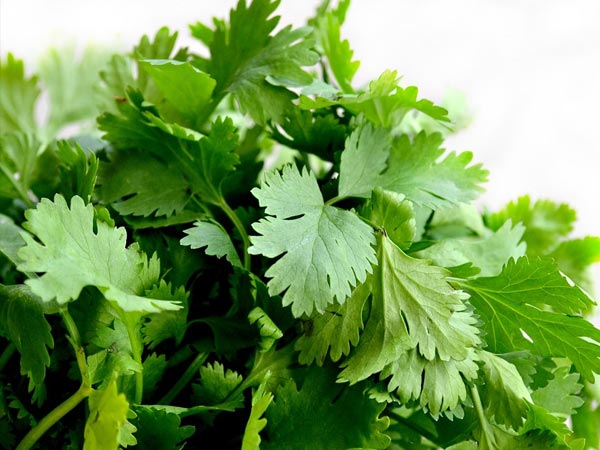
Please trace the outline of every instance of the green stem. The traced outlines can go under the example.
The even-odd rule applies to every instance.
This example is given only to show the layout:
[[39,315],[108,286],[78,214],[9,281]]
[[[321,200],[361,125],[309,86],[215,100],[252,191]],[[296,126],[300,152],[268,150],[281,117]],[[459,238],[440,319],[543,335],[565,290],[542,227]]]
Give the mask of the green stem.
[[431,433],[424,428],[419,426],[418,424],[414,423],[398,414],[392,410],[388,410],[390,411],[386,411],[386,415],[398,422],[411,429],[425,438],[434,443],[436,442],[436,437]]
[[16,448],[16,450],[27,450],[33,447],[35,444],[43,435],[47,431],[93,392],[92,388],[83,383],[76,392],[46,415],[40,422],[27,433]]
[[473,402],[481,427],[481,435],[479,445],[488,448],[495,448],[496,444],[495,439],[493,433],[490,429],[490,424],[488,421],[484,411],[477,387],[474,384],[470,389],[470,391]]
[[7,346],[2,353],[0,357],[0,372],[2,372],[9,361],[17,349],[14,343],[10,342]]
[[82,383],[87,386],[91,386],[91,381],[89,378],[89,370],[85,353],[85,351],[82,346],[81,337],[76,324],[66,306],[59,311],[69,335],[69,340],[74,350],[78,366],[82,379]]
[[170,404],[175,398],[196,375],[205,362],[209,355],[209,352],[201,352],[195,358],[180,378],[164,396],[160,399],[159,404]]
[[[132,351],[132,357],[139,365],[141,368],[143,365],[142,361],[143,345],[142,338],[138,328],[139,322],[137,316],[135,318],[129,317],[125,311],[122,315],[122,320],[125,325],[129,338]],[[140,370],[135,373],[135,389],[134,404],[141,404],[143,397],[143,370]]]
[[242,223],[237,215],[231,208],[224,199],[218,205],[225,213],[231,221],[237,230],[240,235],[242,239],[243,245],[243,260],[245,269],[250,270],[250,254],[248,253],[248,249],[250,246],[250,242],[249,237]]
[[338,202],[343,200],[347,198],[343,196],[336,196],[326,201],[325,204],[327,206],[331,206]]
[[6,177],[12,185],[19,195],[19,196],[26,204],[30,208],[36,207],[35,206],[34,202],[30,199],[28,194],[21,184],[17,182],[13,175],[5,166],[0,164],[0,168]]

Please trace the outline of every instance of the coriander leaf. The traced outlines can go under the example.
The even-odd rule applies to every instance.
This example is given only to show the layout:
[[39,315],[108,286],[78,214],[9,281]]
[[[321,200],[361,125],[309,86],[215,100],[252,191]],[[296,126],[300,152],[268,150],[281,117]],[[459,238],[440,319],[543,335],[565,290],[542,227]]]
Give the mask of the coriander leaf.
[[446,279],[446,271],[421,260],[412,258],[404,254],[395,244],[385,237],[379,237],[378,262],[372,280],[372,300],[371,311],[356,351],[344,364],[345,368],[340,374],[340,379],[354,383],[369,376],[400,357],[409,349],[414,348],[427,360],[433,360],[438,355],[441,360],[463,360],[468,357],[469,349],[479,344],[478,330],[475,325],[476,320],[466,308],[464,301],[468,296],[463,292],[453,289]]
[[314,28],[314,33],[318,47],[320,47],[320,51],[325,55],[329,63],[329,68],[333,73],[338,84],[344,93],[353,93],[352,81],[356,72],[360,65],[360,61],[352,61],[353,53],[348,41],[341,39],[341,25],[343,24],[347,10],[350,4],[350,0],[342,0],[337,6],[335,10],[327,8],[328,2],[321,6],[317,11],[316,17],[309,22]]
[[108,325],[98,327],[95,331],[95,335],[89,342],[102,350],[94,354],[94,364],[96,367],[92,378],[94,382],[100,382],[112,378],[115,373],[130,375],[134,373],[143,371],[142,365],[134,359],[130,337],[127,329],[124,323],[120,319],[116,318]]
[[432,360],[425,359],[414,349],[405,352],[384,368],[380,376],[382,380],[392,376],[387,387],[389,392],[395,391],[402,403],[417,401],[419,405],[436,418],[442,413],[451,414],[467,397],[467,386],[466,382],[475,380],[477,376],[478,366],[476,362],[477,357],[473,349],[469,349],[467,356],[461,360],[451,359],[445,362],[437,357]]
[[578,395],[584,385],[578,383],[580,375],[576,373],[569,373],[569,367],[565,366],[557,369],[554,373],[554,378],[545,386],[534,391],[531,396],[535,404],[547,410],[553,414],[565,417],[576,414],[577,408],[581,407],[585,401]]
[[27,203],[31,203],[30,195],[29,191],[36,180],[38,165],[38,157],[40,153],[45,148],[33,134],[27,134],[20,132],[11,132],[0,134],[0,197],[4,197],[12,199],[19,198]]
[[343,305],[336,305],[330,308],[322,314],[310,319],[310,327],[296,342],[294,347],[299,353],[298,359],[301,364],[311,365],[314,360],[318,366],[322,366],[328,353],[332,361],[336,362],[344,355],[349,355],[351,346],[356,346],[359,341],[359,334],[363,327],[362,314],[365,302],[370,294],[370,287],[368,283],[364,283],[357,286]]
[[91,120],[97,115],[98,111],[97,97],[93,93],[100,79],[99,72],[109,59],[109,54],[107,50],[89,46],[79,53],[73,46],[59,49],[50,49],[40,60],[38,71],[41,81],[48,94],[49,113],[45,133],[48,139],[57,135],[64,126],[84,120]]
[[488,173],[480,164],[468,166],[472,159],[472,153],[468,152],[457,154],[453,152],[446,155],[444,159],[440,159],[444,152],[441,146],[443,139],[440,133],[429,134],[421,132],[412,139],[406,135],[402,135],[393,142],[387,170],[380,175],[375,184],[384,189],[404,194],[408,199],[419,205],[425,206],[435,210],[441,208],[476,199],[483,189],[480,185],[486,181]]
[[524,231],[523,225],[517,224],[514,228],[509,220],[502,227],[495,232],[482,237],[449,238],[438,241],[426,249],[416,253],[418,257],[432,260],[435,264],[445,267],[454,267],[469,263],[480,269],[480,276],[491,276],[498,275],[502,270],[505,264],[511,259],[517,259],[525,255],[526,248],[524,244],[520,242]]
[[[499,353],[530,349],[541,356],[557,356],[569,358],[586,380],[594,380],[593,373],[600,373],[600,331],[583,318],[542,309],[540,303],[543,298],[549,299],[548,305],[560,311],[577,311],[585,300],[580,289],[574,286],[569,289],[561,285],[556,288],[540,286],[527,278],[544,278],[545,265],[544,261],[531,261],[524,257],[516,261],[511,260],[499,276],[480,278],[459,283],[471,293],[471,303],[484,322],[483,328],[486,333],[486,341],[491,351]],[[513,284],[513,275],[518,277],[519,284]],[[525,288],[528,295],[522,295]]]
[[418,90],[414,85],[406,88],[400,87],[396,71],[385,71],[378,79],[370,82],[367,91],[357,94],[339,95],[331,99],[319,97],[313,100],[305,96],[300,97],[300,106],[305,109],[319,109],[339,105],[347,109],[355,115],[363,114],[366,118],[374,124],[386,128],[392,128],[398,126],[409,112],[413,110],[420,111],[436,120],[443,122],[448,122],[447,112],[444,108],[434,105],[431,101],[424,99],[417,100]]
[[193,227],[183,231],[188,235],[181,239],[180,243],[185,246],[189,246],[193,249],[206,247],[205,254],[213,256],[220,258],[224,256],[235,267],[242,267],[242,264],[230,236],[221,225],[216,222],[204,220],[195,222]]
[[192,436],[195,431],[195,427],[189,425],[181,426],[181,418],[176,414],[155,408],[135,407],[136,419],[132,422],[137,429],[135,436],[137,442],[136,449],[145,450],[181,450],[185,445],[181,442]]
[[154,312],[180,309],[176,302],[145,298],[140,295],[158,281],[160,269],[157,258],[149,259],[134,246],[126,247],[126,231],[122,228],[114,228],[101,221],[94,222],[94,211],[91,204],[86,205],[79,196],[72,197],[70,209],[62,195],[55,195],[54,202],[43,198],[35,210],[27,210],[24,227],[39,238],[39,243],[31,236],[23,234],[26,245],[19,252],[20,263],[17,267],[19,271],[45,273],[39,278],[26,280],[34,293],[40,296],[44,302],[55,299],[60,305],[77,299],[85,286],[96,286],[106,298],[125,311]]
[[227,410],[232,411],[243,406],[244,400],[243,393],[237,392],[235,396],[229,398],[232,393],[237,389],[244,379],[236,372],[230,369],[225,370],[224,366],[219,361],[213,364],[209,364],[200,368],[200,382],[192,384],[193,394],[192,401],[198,404],[210,406],[222,404],[226,399]]
[[274,400],[266,412],[267,423],[261,448],[266,450],[288,448],[317,449],[327,448],[331,450],[357,448],[383,449],[389,447],[390,439],[384,432],[390,423],[388,418],[379,416],[385,406],[363,395],[363,388],[359,386],[346,386],[335,383],[335,374],[325,369],[313,369],[308,371],[299,390],[294,381],[289,380],[277,389]]
[[489,234],[489,230],[485,226],[481,214],[475,205],[463,203],[447,208],[436,210],[428,224],[428,235],[434,239],[438,240],[470,236],[485,236]]
[[83,450],[117,450],[119,446],[119,436],[121,428],[125,426],[129,409],[129,405],[124,394],[118,392],[116,380],[114,378],[110,383],[106,384],[104,388],[100,390],[93,391],[89,398],[89,415],[85,426]]
[[273,127],[271,134],[276,141],[293,149],[308,153],[312,153],[327,161],[333,162],[335,153],[343,148],[346,135],[346,126],[340,123],[339,119],[333,114],[322,115],[294,107],[288,111],[279,125]]
[[501,227],[506,220],[511,219],[513,223],[522,223],[525,227],[525,232],[522,239],[527,245],[527,255],[532,256],[542,256],[555,248],[557,243],[572,231],[576,217],[575,211],[566,204],[558,204],[548,200],[539,200],[532,204],[529,196],[522,196],[515,202],[510,202],[500,211],[486,216],[486,223],[490,228],[495,230]]
[[152,313],[147,315],[143,324],[142,331],[143,339],[150,349],[154,349],[157,345],[166,340],[171,338],[175,340],[175,345],[180,345],[186,332],[188,326],[187,321],[188,313],[189,295],[182,286],[173,290],[171,285],[163,280],[151,290],[147,291],[146,295],[152,298],[159,298],[176,302],[183,307],[175,311],[161,311],[157,313]]
[[143,392],[146,399],[149,395],[153,394],[158,384],[163,380],[165,372],[167,368],[167,363],[165,355],[157,355],[156,353],[152,353],[146,357],[143,362]]
[[569,447],[567,437],[573,434],[563,421],[542,407],[534,404],[529,405],[528,417],[524,427],[519,431],[522,433],[527,433],[539,440],[545,438],[554,444],[557,443]]
[[248,7],[245,0],[240,0],[235,8],[230,11],[229,25],[222,21],[214,21],[215,26],[209,46],[211,57],[206,70],[217,82],[214,95],[218,102],[227,93],[233,94],[243,112],[249,113],[256,122],[262,124],[271,119],[279,121],[295,95],[283,86],[301,86],[311,83],[312,76],[303,70],[301,66],[314,65],[317,61],[317,55],[311,49],[313,43],[306,38],[310,33],[310,28],[293,29],[288,26],[271,35],[278,23],[280,17],[272,15],[280,1],[262,0],[254,0]]
[[587,236],[583,238],[564,241],[559,244],[548,256],[554,259],[557,263],[561,271],[588,292],[593,292],[593,280],[592,275],[589,270],[592,264],[600,262],[600,237]]
[[60,192],[68,199],[76,195],[80,196],[87,202],[91,201],[92,194],[94,190],[99,164],[99,160],[93,152],[86,153],[77,142],[72,143],[63,140],[56,143],[57,149],[57,156],[61,162],[59,169],[61,183],[59,187]]
[[283,332],[268,315],[263,309],[257,306],[250,311],[248,315],[248,320],[250,324],[256,324],[260,335],[259,350],[261,352],[267,352],[273,347],[277,340],[281,339],[283,336]]
[[19,262],[18,252],[25,244],[25,240],[21,237],[22,233],[26,233],[23,229],[14,223],[13,219],[0,213],[0,253],[5,255],[15,266]]
[[32,293],[28,287],[23,285],[4,286],[0,283],[0,327],[3,335],[7,336],[16,347],[21,356],[21,374],[26,375],[30,378],[30,388],[43,385],[46,373],[46,368],[50,366],[50,357],[47,348],[54,348],[54,342],[51,332],[51,328],[44,315],[44,310],[38,297]]
[[187,62],[171,60],[150,59],[141,61],[140,64],[152,79],[169,104],[181,114],[185,120],[184,125],[189,123],[192,128],[197,128],[203,124],[197,122],[198,117],[204,117],[204,110],[211,107],[210,102],[213,91],[216,85],[215,80]]
[[12,53],[8,53],[6,60],[0,61],[0,91],[2,94],[0,97],[0,129],[2,133],[19,132],[24,134],[35,133],[39,129],[35,119],[35,107],[40,91],[38,84],[38,77],[34,76],[26,79],[23,61],[15,58]]
[[360,211],[361,215],[368,218],[370,222],[384,230],[386,235],[399,247],[405,250],[416,240],[416,222],[415,213],[412,203],[406,199],[404,195],[389,191],[376,187],[373,191],[369,202]]
[[497,424],[502,424],[516,431],[520,429],[528,412],[529,404],[533,402],[530,394],[515,366],[495,354],[483,350],[478,352],[478,356],[483,364],[482,377],[483,383],[479,388],[481,399],[486,411],[487,416],[494,420]]
[[344,150],[341,157],[338,192],[340,197],[361,197],[366,198],[370,197],[378,176],[386,167],[391,145],[391,137],[389,131],[375,126],[365,121],[358,126],[346,140]]
[[264,274],[270,279],[268,285],[270,296],[285,292],[282,299],[284,306],[291,305],[293,314],[297,317],[317,311],[322,313],[330,303],[335,301],[342,304],[351,293],[353,286],[364,281],[375,260],[373,248],[374,238],[372,229],[351,212],[325,205],[314,175],[305,169],[301,172],[294,166],[287,166],[280,172],[267,173],[261,187],[251,191],[265,209],[268,217],[253,224],[253,229],[260,234],[251,238],[253,245],[247,250],[252,254],[261,254],[272,259],[282,255]]
[[121,215],[132,215],[148,217],[152,215],[169,217],[183,210],[189,200],[189,184],[178,169],[173,164],[166,164],[140,151],[130,151],[126,152],[113,152],[110,156],[110,163],[101,163],[98,178],[99,187],[97,193],[100,199],[111,204]]
[[267,373],[266,380],[262,383],[261,383],[252,396],[252,404],[250,414],[245,429],[242,441],[242,446],[241,450],[260,450],[260,446],[261,440],[260,433],[265,427],[267,423],[266,419],[262,417],[265,412],[272,402],[274,397],[273,394],[266,389],[268,379],[271,375]]

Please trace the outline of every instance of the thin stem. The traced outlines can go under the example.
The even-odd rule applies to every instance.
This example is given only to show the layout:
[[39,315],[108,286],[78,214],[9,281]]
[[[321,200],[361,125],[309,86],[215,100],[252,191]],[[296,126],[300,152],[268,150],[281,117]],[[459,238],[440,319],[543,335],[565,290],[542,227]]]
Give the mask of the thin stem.
[[347,198],[343,196],[336,196],[325,202],[326,207],[327,206],[331,206],[338,202],[343,200]]
[[[490,425],[485,415],[480,396],[476,386],[474,384],[470,389],[471,396],[473,401],[474,405],[481,427],[481,435],[479,444],[487,448],[495,448],[495,441],[493,433],[490,429]],[[489,444],[486,446],[482,444]]]
[[91,386],[91,381],[89,375],[89,370],[85,353],[85,351],[82,346],[81,337],[76,324],[72,317],[68,311],[67,306],[59,311],[69,335],[69,340],[74,350],[78,366],[82,379],[82,383],[87,386]]
[[14,343],[10,342],[7,346],[2,353],[0,357],[0,372],[2,372],[9,361],[17,349]]
[[159,404],[170,404],[185,387],[196,375],[208,357],[210,352],[201,352],[195,358],[180,378],[164,396],[160,399]]
[[[137,315],[135,318],[127,317],[127,313],[122,313],[122,319],[127,331],[131,346],[133,359],[138,363],[141,368],[143,364],[142,361],[143,345],[141,335],[138,329],[138,324]],[[134,404],[141,404],[143,396],[143,371],[140,370],[135,373],[135,389]]]
[[16,448],[16,450],[27,450],[33,447],[35,444],[43,435],[47,431],[93,392],[92,388],[83,383],[76,392],[46,415],[40,422],[27,433]]
[[388,410],[390,411],[386,411],[386,415],[392,418],[398,422],[420,434],[424,437],[432,442],[435,442],[435,436],[424,428],[419,426],[415,423],[414,423],[398,414],[392,410]]
[[19,195],[19,196],[26,204],[30,208],[36,207],[34,203],[29,197],[27,193],[21,185],[17,181],[10,172],[5,166],[0,164],[0,168],[6,177],[12,185]]
[[250,245],[249,237],[242,223],[237,215],[231,208],[224,199],[218,205],[225,213],[229,218],[237,230],[240,235],[242,239],[243,245],[243,260],[245,269],[250,270],[250,254],[248,253],[248,249]]

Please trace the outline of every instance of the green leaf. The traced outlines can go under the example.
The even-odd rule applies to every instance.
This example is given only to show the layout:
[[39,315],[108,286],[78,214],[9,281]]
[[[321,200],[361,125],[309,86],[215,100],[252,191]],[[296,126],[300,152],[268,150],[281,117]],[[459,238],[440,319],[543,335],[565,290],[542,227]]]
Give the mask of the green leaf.
[[160,343],[168,339],[174,339],[176,345],[180,345],[187,330],[188,306],[188,299],[189,295],[182,286],[173,290],[171,285],[162,280],[159,284],[151,290],[147,291],[147,296],[155,298],[160,298],[171,301],[177,302],[182,305],[182,308],[175,311],[161,311],[157,313],[148,314],[145,319],[142,329],[143,340],[148,345],[150,349],[154,349]]
[[479,344],[478,330],[475,325],[476,319],[466,308],[464,301],[468,298],[466,294],[451,287],[446,279],[446,271],[427,262],[409,257],[387,238],[381,236],[378,251],[378,264],[372,279],[372,303],[369,317],[355,353],[344,364],[345,368],[340,374],[340,379],[353,383],[366,378],[401,357],[407,350],[414,348],[427,360],[434,360],[437,356],[442,360],[464,360],[469,355],[469,349]]
[[555,259],[561,271],[588,292],[593,292],[594,286],[593,279],[593,275],[590,271],[590,265],[600,262],[600,237],[587,236],[583,238],[564,241],[559,244],[548,256]]
[[301,172],[294,166],[285,166],[281,173],[273,172],[266,174],[262,187],[253,189],[252,193],[266,209],[267,217],[252,225],[260,235],[251,237],[252,245],[248,251],[252,254],[261,254],[271,259],[283,255],[264,274],[271,279],[268,284],[270,295],[277,295],[284,291],[283,300],[284,307],[291,304],[293,313],[297,318],[303,314],[310,315],[313,310],[323,312],[327,306],[335,301],[342,304],[349,295],[356,284],[364,282],[375,258],[373,248],[374,238],[372,229],[351,212],[325,205],[315,177],[305,169]]
[[216,256],[220,258],[224,256],[235,267],[242,267],[242,264],[230,236],[218,222],[204,220],[195,222],[193,227],[183,231],[188,235],[181,239],[180,243],[185,246],[189,246],[193,249],[206,247],[205,252],[207,255]]
[[391,145],[391,137],[388,130],[374,126],[365,121],[355,129],[346,140],[344,150],[341,157],[339,183],[338,192],[340,197],[358,197],[369,198],[374,187],[378,176],[386,167]]
[[589,301],[579,288],[572,286],[568,289],[561,282],[558,287],[539,285],[537,280],[542,279],[558,280],[551,272],[547,273],[548,265],[544,260],[531,261],[524,257],[516,261],[511,260],[499,276],[482,278],[459,283],[471,292],[471,303],[484,322],[483,328],[486,333],[486,341],[491,351],[499,353],[530,349],[541,356],[569,358],[586,380],[593,380],[593,373],[600,373],[600,331],[583,318],[542,309],[542,302],[547,299],[546,305],[558,311],[576,311]]
[[18,254],[19,250],[25,245],[25,241],[21,236],[22,233],[26,233],[23,229],[14,223],[13,219],[0,213],[0,253],[5,255],[15,266],[19,262]]
[[27,134],[20,132],[11,132],[0,134],[0,197],[12,198],[20,198],[28,203],[31,202],[29,191],[36,180],[38,165],[38,159],[44,148],[34,134]]
[[261,449],[267,450],[289,448],[341,450],[351,448],[385,449],[390,445],[390,439],[384,432],[390,423],[388,418],[379,416],[385,406],[363,395],[363,388],[359,386],[350,387],[335,383],[335,374],[325,369],[313,369],[308,372],[300,388],[291,380],[280,386],[275,393],[275,399],[266,412],[267,424]]
[[137,372],[143,372],[143,368],[141,364],[134,359],[130,337],[127,329],[124,323],[116,317],[110,324],[103,326],[99,326],[95,331],[95,335],[89,342],[102,350],[93,355],[93,365],[95,369],[92,374],[93,383],[101,382],[112,379],[115,373],[122,375],[131,375]]
[[343,305],[335,305],[323,313],[309,320],[307,330],[296,342],[294,347],[299,353],[298,359],[301,364],[309,365],[316,361],[317,366],[322,366],[328,353],[332,361],[336,362],[344,355],[348,355],[352,346],[356,346],[359,341],[359,334],[363,327],[362,314],[364,305],[370,293],[370,287],[368,283],[363,283],[356,287],[350,296]]
[[110,383],[106,384],[104,388],[100,390],[93,391],[89,398],[89,415],[85,426],[84,437],[85,438],[83,450],[117,450],[119,446],[119,438],[120,430],[126,425],[129,408],[129,404],[126,399],[124,394],[118,393],[116,380],[114,378]]
[[218,100],[228,93],[233,94],[243,112],[250,114],[256,122],[263,124],[270,118],[278,122],[296,94],[285,88],[310,84],[312,77],[301,67],[317,63],[317,55],[311,50],[312,42],[306,38],[311,32],[309,28],[293,29],[289,26],[283,28],[272,36],[280,18],[271,16],[280,1],[264,0],[254,0],[248,7],[245,0],[240,0],[235,8],[230,11],[229,25],[222,21],[216,21],[210,44],[211,58],[206,69],[216,81],[215,96]]
[[529,404],[532,403],[532,398],[520,375],[515,366],[495,354],[483,350],[478,352],[478,356],[483,364],[482,378],[483,384],[478,388],[486,411],[486,415],[497,423],[510,427],[516,431],[520,429],[528,412]]
[[193,401],[199,404],[211,406],[220,404],[227,400],[228,410],[232,411],[243,406],[244,398],[243,393],[239,392],[232,398],[228,398],[239,386],[244,379],[238,373],[230,369],[225,370],[224,366],[219,361],[213,364],[209,364],[200,368],[200,382],[192,385],[194,395]]
[[451,152],[441,159],[445,151],[441,146],[443,139],[440,133],[428,134],[421,132],[412,139],[406,135],[402,135],[394,141],[391,152],[387,170],[377,179],[376,184],[384,189],[404,194],[410,200],[417,204],[434,209],[442,208],[464,202],[475,200],[484,189],[479,185],[487,181],[488,172],[482,168],[481,164],[469,165],[472,159],[472,153],[466,152],[458,154]]
[[56,142],[57,148],[57,157],[61,160],[60,173],[61,183],[59,188],[64,197],[69,199],[76,195],[81,197],[87,202],[91,201],[92,195],[95,185],[99,165],[99,161],[93,152],[86,153],[77,142],[71,143],[65,140]]
[[499,274],[510,259],[517,259],[525,255],[526,247],[521,241],[524,230],[523,226],[518,224],[514,228],[509,220],[502,227],[495,232],[482,237],[469,237],[440,240],[424,250],[416,253],[418,257],[432,260],[435,264],[445,267],[454,267],[469,263],[475,267],[480,268],[480,276],[494,276]]
[[152,353],[146,357],[143,362],[143,392],[145,398],[153,394],[158,384],[163,380],[165,372],[167,368],[167,363],[165,355],[157,355],[156,353]]
[[510,202],[500,211],[486,216],[486,223],[493,230],[500,228],[508,218],[514,223],[522,223],[525,227],[525,232],[522,239],[527,245],[527,256],[541,256],[556,248],[558,242],[572,231],[576,217],[575,211],[566,204],[558,204],[548,200],[539,200],[532,204],[529,196],[522,196],[515,202]]
[[384,230],[386,235],[399,247],[404,250],[408,249],[416,238],[416,222],[415,213],[412,203],[405,198],[404,195],[389,191],[386,191],[380,188],[375,188],[372,193],[371,199],[360,211],[361,215],[368,218],[370,222]]
[[569,367],[565,366],[557,369],[554,373],[554,378],[545,386],[534,391],[531,396],[535,404],[547,410],[553,414],[565,417],[576,414],[576,410],[583,405],[584,400],[577,395],[581,392],[583,385],[578,382],[580,377],[578,373],[569,373]]
[[252,396],[252,404],[250,414],[245,429],[242,441],[242,446],[241,450],[260,450],[260,446],[261,440],[260,433],[265,427],[267,423],[266,419],[262,417],[265,412],[272,402],[274,397],[272,393],[267,390],[267,382],[270,377],[270,374],[268,374],[265,381],[261,383]]
[[120,214],[142,216],[147,217],[151,215],[169,217],[183,210],[190,198],[189,184],[175,165],[162,162],[140,151],[131,151],[127,152],[112,152],[110,162],[101,164],[98,179],[99,188],[97,194],[101,200],[112,205]]
[[96,286],[107,299],[125,311],[154,312],[180,309],[176,302],[141,297],[144,292],[157,282],[160,269],[157,258],[149,259],[134,246],[126,247],[126,231],[122,228],[114,228],[98,220],[94,225],[94,210],[91,204],[86,205],[79,196],[72,197],[70,209],[62,195],[55,195],[54,202],[43,198],[35,210],[27,210],[24,227],[38,238],[40,243],[31,236],[23,234],[26,245],[19,252],[20,263],[16,268],[23,272],[44,273],[41,277],[25,281],[38,296],[45,302],[55,299],[60,305],[77,299],[85,286]]
[[446,413],[452,417],[454,412],[467,397],[467,382],[476,380],[478,373],[477,357],[473,349],[469,349],[466,357],[461,360],[451,359],[445,362],[438,357],[432,360],[428,360],[421,356],[416,349],[405,352],[384,368],[380,376],[381,381],[391,376],[387,388],[389,392],[395,391],[403,404],[415,401],[427,412],[437,419],[441,413]]
[[277,340],[281,339],[283,337],[283,333],[281,330],[262,308],[258,307],[254,307],[248,314],[248,320],[250,324],[256,324],[260,335],[259,352],[267,352],[273,347]]
[[30,78],[26,78],[23,61],[15,58],[12,53],[8,53],[6,60],[0,61],[0,91],[2,94],[0,97],[0,129],[2,133],[19,132],[26,134],[37,132],[38,128],[35,118],[35,107],[40,91],[38,84],[38,76],[33,76]]
[[315,18],[308,23],[314,26],[314,33],[317,44],[329,63],[329,69],[333,73],[338,84],[344,93],[353,93],[352,81],[356,72],[360,66],[360,62],[356,60],[352,61],[353,52],[348,41],[341,38],[341,25],[343,24],[347,10],[350,4],[350,0],[342,0],[337,6],[335,10],[319,8]]
[[158,409],[140,407],[134,409],[137,417],[133,422],[138,431],[135,434],[137,442],[136,449],[145,450],[181,450],[185,445],[181,442],[192,436],[195,431],[195,427],[189,425],[181,426],[181,418],[176,414]]
[[338,95],[333,99],[318,97],[314,100],[302,95],[300,99],[300,106],[305,109],[315,109],[326,108],[336,105],[344,107],[355,115],[363,114],[366,118],[374,124],[386,128],[392,128],[400,125],[408,112],[415,110],[420,111],[436,120],[443,122],[448,122],[447,112],[444,108],[434,105],[431,101],[424,99],[417,100],[418,90],[414,85],[406,88],[400,87],[396,71],[385,71],[377,80],[371,81],[367,90],[359,94]]
[[152,79],[169,104],[183,116],[186,122],[184,124],[189,123],[194,129],[202,124],[197,123],[197,119],[203,116],[216,85],[215,80],[189,63],[172,60],[153,60],[142,60],[140,64]]
[[44,310],[38,297],[32,293],[30,289],[24,285],[5,286],[0,283],[0,326],[3,335],[7,336],[16,347],[21,356],[20,368],[21,374],[26,375],[31,379],[30,388],[43,385],[46,373],[46,368],[50,366],[50,357],[47,348],[54,348],[54,343],[50,326],[44,315]]

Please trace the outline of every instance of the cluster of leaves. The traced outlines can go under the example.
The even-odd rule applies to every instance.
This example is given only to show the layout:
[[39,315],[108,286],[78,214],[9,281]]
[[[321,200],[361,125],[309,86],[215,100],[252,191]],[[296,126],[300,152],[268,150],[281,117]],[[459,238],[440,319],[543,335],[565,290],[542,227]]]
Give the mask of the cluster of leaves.
[[[278,27],[277,0],[240,0],[227,19],[191,25],[191,34],[208,49],[206,57],[176,45],[177,34],[161,28],[152,39],[144,36],[131,54],[106,57],[91,52],[79,66],[54,51],[36,76],[27,77],[22,62],[9,54],[0,67],[0,343],[0,448],[116,449],[132,447],[157,450],[207,447],[254,449],[575,449],[598,448],[600,331],[584,318],[592,311],[590,265],[600,260],[600,238],[570,239],[576,213],[566,205],[523,197],[499,211],[481,213],[471,204],[480,194],[488,173],[468,153],[445,152],[442,137],[454,127],[445,109],[419,97],[416,87],[402,87],[396,72],[387,71],[363,89],[353,85],[359,64],[340,32],[350,2],[321,6],[306,28]],[[49,95],[51,113],[43,124],[35,116],[42,87]],[[56,139],[62,129],[76,123],[80,131],[67,140]]]

